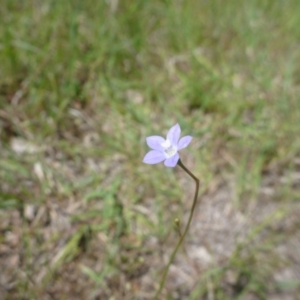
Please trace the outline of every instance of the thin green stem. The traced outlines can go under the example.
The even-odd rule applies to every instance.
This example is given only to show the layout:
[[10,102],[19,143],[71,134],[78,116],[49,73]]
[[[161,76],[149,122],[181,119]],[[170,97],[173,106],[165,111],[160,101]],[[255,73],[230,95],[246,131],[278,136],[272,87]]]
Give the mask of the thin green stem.
[[168,272],[171,265],[189,229],[192,219],[194,211],[196,206],[198,195],[200,182],[198,178],[192,173],[187,169],[180,159],[179,158],[178,164],[189,176],[193,178],[196,184],[195,192],[193,202],[187,224],[182,235],[181,235],[179,240],[171,255],[168,263],[164,271],[160,284],[159,288],[156,293],[153,299],[153,300],[157,300],[165,284]]

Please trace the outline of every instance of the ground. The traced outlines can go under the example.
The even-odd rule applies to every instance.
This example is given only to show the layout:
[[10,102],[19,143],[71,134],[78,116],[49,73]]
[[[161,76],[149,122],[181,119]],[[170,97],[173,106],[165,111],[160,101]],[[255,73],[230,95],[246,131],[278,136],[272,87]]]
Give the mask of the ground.
[[194,191],[194,182],[180,167],[166,168],[163,164],[149,165],[141,163],[147,150],[146,137],[152,135],[165,135],[170,127],[179,122],[183,135],[193,135],[193,142],[180,153],[182,162],[199,178],[201,183],[197,206],[185,241],[170,268],[165,286],[159,298],[171,300],[257,299],[286,300],[299,299],[300,289],[300,201],[300,99],[299,47],[300,5],[297,0],[279,1],[182,1],[42,1],[33,0],[24,2],[4,0],[0,8],[0,180],[0,299],[78,299],[141,300],[152,299],[159,286],[163,271],[179,238],[173,222],[178,217],[183,230],[190,212]]

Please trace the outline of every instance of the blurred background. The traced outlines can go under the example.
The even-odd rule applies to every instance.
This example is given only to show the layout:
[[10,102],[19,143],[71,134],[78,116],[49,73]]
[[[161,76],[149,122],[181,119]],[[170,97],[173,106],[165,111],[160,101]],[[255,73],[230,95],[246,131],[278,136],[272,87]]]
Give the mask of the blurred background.
[[145,140],[148,135],[165,135],[170,127],[179,122],[183,134],[195,137],[188,148],[181,152],[181,160],[202,180],[199,201],[189,233],[171,268],[161,298],[170,300],[227,299],[299,299],[300,289],[300,99],[300,2],[296,0],[261,1],[179,0],[38,1],[1,0],[0,17],[0,299],[95,299],[114,300],[151,299],[158,287],[162,272],[178,239],[172,222],[178,217],[184,226],[192,203],[194,183],[180,168],[169,169],[162,165],[146,165],[141,162],[148,149]]

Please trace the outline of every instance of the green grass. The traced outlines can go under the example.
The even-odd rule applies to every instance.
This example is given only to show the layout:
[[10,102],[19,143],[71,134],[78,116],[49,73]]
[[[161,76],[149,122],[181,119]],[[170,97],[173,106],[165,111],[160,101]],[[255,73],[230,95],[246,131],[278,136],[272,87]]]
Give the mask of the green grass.
[[[4,270],[0,285],[0,299],[145,299],[151,299],[158,286],[163,266],[178,237],[174,234],[173,221],[176,216],[184,220],[190,206],[193,188],[192,183],[179,169],[166,169],[163,165],[151,166],[141,162],[147,150],[145,137],[155,134],[165,135],[168,129],[178,121],[184,133],[194,136],[193,144],[181,154],[184,162],[200,177],[205,197],[211,198],[211,204],[200,203],[193,226],[204,235],[208,227],[200,224],[206,216],[201,207],[214,206],[215,196],[222,193],[224,185],[231,190],[226,200],[231,209],[247,223],[247,229],[241,229],[242,234],[232,233],[231,252],[223,256],[215,252],[212,240],[200,240],[197,233],[191,233],[185,244],[187,251],[191,243],[210,249],[214,263],[198,268],[192,282],[178,274],[181,284],[177,285],[170,274],[162,299],[244,299],[251,296],[255,299],[269,299],[275,295],[296,295],[300,288],[298,278],[273,278],[284,269],[299,266],[299,257],[295,263],[289,253],[293,253],[299,222],[294,216],[299,211],[300,107],[299,92],[300,74],[299,70],[300,4],[297,0],[261,1],[195,1],[142,1],[36,1],[3,0],[0,9],[0,266]],[[179,255],[175,263],[180,268],[193,259]],[[224,248],[231,224],[222,224]],[[251,215],[253,207],[258,213],[257,219]],[[228,271],[235,279],[228,280]],[[225,214],[216,206],[217,213]]]

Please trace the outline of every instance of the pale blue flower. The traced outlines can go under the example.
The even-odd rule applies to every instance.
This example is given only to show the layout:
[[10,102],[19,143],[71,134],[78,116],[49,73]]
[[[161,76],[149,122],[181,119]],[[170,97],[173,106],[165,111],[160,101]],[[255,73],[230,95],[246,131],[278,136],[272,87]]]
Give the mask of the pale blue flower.
[[179,124],[175,124],[168,132],[166,140],[165,138],[158,136],[151,136],[146,139],[148,145],[152,150],[147,153],[144,158],[142,162],[149,164],[155,164],[159,163],[163,161],[166,167],[175,167],[178,162],[179,158],[178,151],[182,149],[187,147],[190,143],[193,137],[189,136],[184,136],[179,141],[181,130]]

